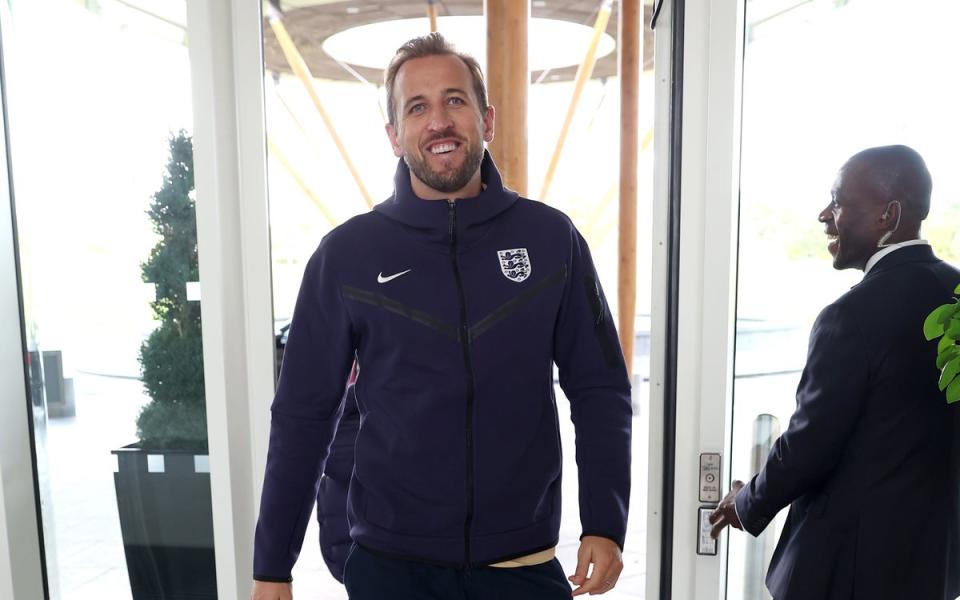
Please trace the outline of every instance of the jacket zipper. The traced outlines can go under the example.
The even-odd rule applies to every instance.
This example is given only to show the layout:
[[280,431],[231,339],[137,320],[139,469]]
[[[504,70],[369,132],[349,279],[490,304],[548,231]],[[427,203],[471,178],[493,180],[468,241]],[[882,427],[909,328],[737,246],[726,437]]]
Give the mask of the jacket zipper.
[[459,298],[459,321],[460,337],[466,374],[466,479],[467,509],[464,527],[464,557],[465,567],[469,570],[471,562],[470,549],[470,531],[473,517],[474,505],[473,417],[474,391],[474,375],[470,356],[469,343],[469,328],[467,320],[464,291],[457,258],[456,209],[454,200],[449,200],[449,232],[451,248],[451,262]]

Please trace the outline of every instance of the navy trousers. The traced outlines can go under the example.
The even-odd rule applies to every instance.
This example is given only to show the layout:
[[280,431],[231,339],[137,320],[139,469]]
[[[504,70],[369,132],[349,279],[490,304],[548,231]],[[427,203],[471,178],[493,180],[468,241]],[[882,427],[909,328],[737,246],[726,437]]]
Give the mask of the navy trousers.
[[467,570],[383,557],[354,544],[347,559],[344,570],[344,583],[351,600],[570,600],[572,589],[557,558],[539,565],[511,568],[484,567]]

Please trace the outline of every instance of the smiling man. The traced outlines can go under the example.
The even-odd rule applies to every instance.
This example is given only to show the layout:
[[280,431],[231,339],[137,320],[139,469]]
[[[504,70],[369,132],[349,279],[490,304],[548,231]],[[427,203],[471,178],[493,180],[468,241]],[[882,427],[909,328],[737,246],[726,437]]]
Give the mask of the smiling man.
[[864,280],[822,311],[812,329],[807,362],[797,392],[797,408],[785,433],[775,443],[762,470],[745,485],[739,480],[711,517],[714,538],[728,525],[759,535],[784,506],[791,507],[765,581],[775,600],[954,600],[960,593],[960,405],[949,406],[938,388],[937,345],[924,340],[923,322],[933,308],[948,301],[960,279],[960,271],[937,259],[919,232],[930,207],[931,177],[920,155],[904,145],[866,149],[849,159],[838,175],[829,204],[820,214],[835,269],[863,269]]
[[[551,600],[612,590],[621,572],[630,485],[631,402],[629,381],[612,320],[586,244],[565,214],[506,189],[484,145],[494,136],[494,108],[490,107],[477,61],[452,49],[439,34],[408,41],[398,52],[386,73],[389,120],[386,131],[398,161],[393,197],[328,233],[307,265],[291,326],[272,414],[271,437],[255,544],[253,597],[258,600],[291,599],[290,573],[300,549],[322,468],[331,451],[341,473],[346,453],[353,451],[348,500],[320,496],[326,514],[344,502],[352,545],[344,564],[327,552],[334,573],[341,573],[351,600],[398,598]],[[567,578],[555,556],[561,512],[561,454],[552,365],[556,364],[575,427],[582,533],[575,573]],[[360,370],[348,403],[342,403],[347,375],[354,358]],[[351,438],[355,443],[330,443],[341,412]]]
[[[397,94],[413,94],[409,97],[391,97],[387,104],[391,122],[385,127],[395,155],[404,160],[410,171],[412,191],[421,199],[432,200],[477,196],[481,188],[480,164],[484,156],[484,142],[492,141],[494,133],[494,108],[490,106],[481,107],[478,98],[484,91],[471,83],[471,68],[479,78],[479,69],[451,54],[428,54],[421,56],[412,56],[388,73],[387,87]],[[443,87],[447,85],[458,85],[464,87]],[[433,49],[425,46],[420,52]],[[431,102],[441,106],[431,108]]]

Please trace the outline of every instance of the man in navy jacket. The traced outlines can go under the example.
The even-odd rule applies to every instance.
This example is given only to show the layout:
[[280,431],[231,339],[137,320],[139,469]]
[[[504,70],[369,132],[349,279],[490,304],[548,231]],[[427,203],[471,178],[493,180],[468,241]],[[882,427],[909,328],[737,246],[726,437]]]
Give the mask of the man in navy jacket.
[[352,600],[392,598],[570,598],[572,589],[554,555],[559,532],[562,458],[553,384],[553,363],[557,365],[575,427],[582,534],[573,594],[602,593],[614,587],[621,570],[630,484],[631,401],[629,381],[615,329],[586,244],[565,214],[506,189],[483,144],[494,137],[494,108],[487,105],[482,75],[475,60],[454,51],[437,33],[405,43],[387,70],[388,135],[398,162],[394,195],[369,213],[351,219],[326,236],[307,265],[292,322],[272,414],[270,442],[254,553],[254,599],[290,599],[290,573],[300,548],[342,402],[349,369],[356,358],[359,374],[354,389],[359,416],[347,509],[353,545],[346,560],[343,579]]
[[785,433],[775,443],[762,470],[745,485],[738,481],[711,517],[714,538],[729,524],[758,536],[784,506],[791,506],[765,581],[775,600],[954,600],[960,592],[960,405],[948,405],[938,386],[937,344],[924,340],[923,320],[936,307],[949,301],[960,279],[960,271],[936,258],[928,244],[920,238],[920,227],[930,208],[931,178],[920,155],[903,145],[866,149],[854,156],[840,169],[830,204],[821,212],[835,269],[855,268],[866,271],[862,281],[822,311],[812,329],[808,358],[797,392],[797,408]]

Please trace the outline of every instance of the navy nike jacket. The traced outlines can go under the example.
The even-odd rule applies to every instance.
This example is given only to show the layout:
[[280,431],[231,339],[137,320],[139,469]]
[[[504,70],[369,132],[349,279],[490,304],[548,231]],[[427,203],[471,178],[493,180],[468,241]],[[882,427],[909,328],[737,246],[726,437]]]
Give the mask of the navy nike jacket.
[[347,508],[351,537],[366,548],[385,555],[454,566],[480,566],[514,558],[554,546],[558,540],[561,492],[561,448],[553,386],[553,362],[559,367],[560,385],[569,399],[576,435],[580,513],[584,535],[600,535],[624,545],[630,485],[631,409],[629,381],[614,325],[585,242],[565,214],[505,189],[488,153],[480,170],[485,189],[476,197],[449,202],[421,200],[413,194],[406,163],[399,161],[393,196],[370,212],[353,218],[326,235],[307,265],[291,325],[272,415],[269,449],[255,542],[254,573],[257,580],[288,580],[303,539],[338,418],[352,360],[360,365],[354,392],[360,416]]

